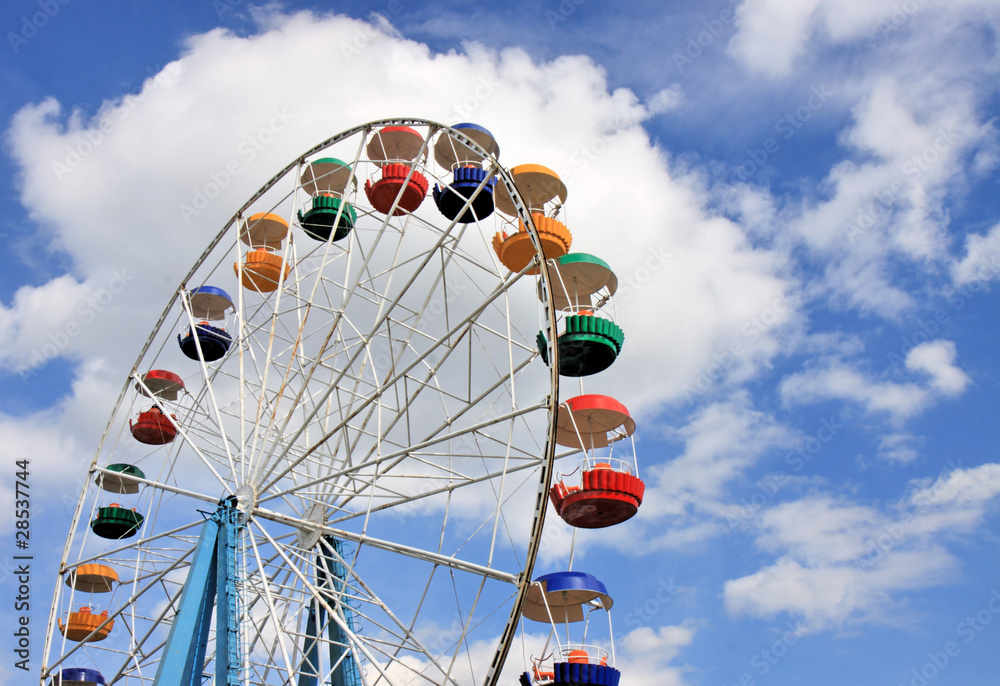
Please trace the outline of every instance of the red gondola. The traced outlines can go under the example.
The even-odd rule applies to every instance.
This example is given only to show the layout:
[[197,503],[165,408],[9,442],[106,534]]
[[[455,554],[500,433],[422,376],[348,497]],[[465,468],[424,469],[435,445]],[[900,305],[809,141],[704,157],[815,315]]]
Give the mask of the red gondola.
[[609,396],[593,394],[578,396],[567,401],[560,406],[557,424],[556,442],[563,446],[585,450],[585,456],[580,463],[581,475],[579,485],[567,485],[561,474],[550,490],[550,499],[559,516],[572,526],[580,528],[602,528],[623,522],[635,515],[642,501],[645,485],[637,476],[634,445],[632,463],[618,458],[594,456],[594,450],[612,447],[615,442],[631,438],[636,426],[624,405]]

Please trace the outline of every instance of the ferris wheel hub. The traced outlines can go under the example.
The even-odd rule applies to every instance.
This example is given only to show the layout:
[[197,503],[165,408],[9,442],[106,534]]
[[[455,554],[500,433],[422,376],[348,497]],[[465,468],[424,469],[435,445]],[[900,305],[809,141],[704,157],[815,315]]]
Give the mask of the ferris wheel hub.
[[255,485],[248,483],[244,483],[235,491],[236,503],[236,510],[247,517],[256,506],[258,501],[258,494]]
[[318,527],[326,525],[326,509],[323,505],[316,503],[311,506],[306,512],[302,519],[309,524],[299,528],[296,537],[296,543],[299,548],[303,550],[308,550],[314,547],[320,538],[321,534]]

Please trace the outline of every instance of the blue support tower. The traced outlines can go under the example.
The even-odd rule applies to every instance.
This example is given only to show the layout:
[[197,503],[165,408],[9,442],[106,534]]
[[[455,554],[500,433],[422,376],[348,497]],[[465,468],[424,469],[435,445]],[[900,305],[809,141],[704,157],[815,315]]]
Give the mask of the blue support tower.
[[237,587],[239,571],[238,536],[241,526],[236,497],[231,497],[220,502],[218,510],[204,523],[189,572],[154,681],[155,686],[201,686],[209,631],[214,607],[217,619],[215,686],[239,686],[241,661],[240,650],[240,611]]
[[[319,636],[325,623],[329,644],[329,665],[339,665],[330,674],[329,686],[363,686],[355,657],[348,648],[348,637],[339,624],[327,616],[326,607],[315,601],[309,608],[305,639],[303,647],[304,662],[298,678],[298,686],[318,686],[319,664]],[[340,561],[343,557],[343,543],[334,537],[324,536],[319,545],[316,586],[320,591],[327,605],[341,612],[345,623],[352,631],[356,630],[354,615],[347,594],[347,570]]]
[[242,659],[240,640],[240,605],[241,599],[237,589],[237,582],[240,578],[241,562],[238,547],[239,511],[234,507],[220,508],[219,514],[224,518],[219,527],[218,552],[217,562],[226,572],[217,574],[216,665],[216,685],[236,686],[240,685],[240,668]]

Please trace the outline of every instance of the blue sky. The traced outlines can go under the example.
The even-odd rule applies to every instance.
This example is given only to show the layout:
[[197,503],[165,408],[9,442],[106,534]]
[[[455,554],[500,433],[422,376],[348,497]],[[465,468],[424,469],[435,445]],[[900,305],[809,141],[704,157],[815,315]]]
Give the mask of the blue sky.
[[[992,683],[997,666],[1000,460],[997,287],[1000,271],[997,4],[989,1],[777,0],[615,4],[570,0],[536,3],[369,2],[257,6],[239,2],[132,3],[113,10],[83,0],[6,3],[2,16],[3,237],[8,259],[0,277],[0,440],[8,463],[30,456],[33,472],[32,527],[39,539],[33,623],[38,654],[59,554],[91,456],[131,361],[179,279],[229,215],[280,167],[325,137],[367,120],[406,115],[447,122],[474,120],[497,134],[505,166],[537,161],[556,170],[567,182],[574,240],[613,265],[623,286],[616,305],[628,342],[619,363],[586,386],[619,397],[637,418],[640,468],[648,495],[635,521],[578,540],[576,567],[601,577],[613,596],[624,684],[912,684],[920,671],[932,683]],[[254,158],[194,226],[177,210],[277,109],[285,108],[293,124]],[[538,569],[561,562],[566,537],[557,537]],[[311,40],[325,57],[320,65],[302,59]],[[11,476],[0,487],[4,508],[13,507]],[[946,667],[926,668],[953,641]],[[99,297],[119,281],[127,286],[106,304]],[[4,660],[5,683],[22,683]]]

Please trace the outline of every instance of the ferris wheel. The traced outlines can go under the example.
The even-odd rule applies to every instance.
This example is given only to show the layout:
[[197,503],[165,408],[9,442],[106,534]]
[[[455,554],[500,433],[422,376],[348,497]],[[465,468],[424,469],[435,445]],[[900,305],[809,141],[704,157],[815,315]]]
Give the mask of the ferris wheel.
[[163,310],[122,389],[100,442],[68,534],[44,647],[41,683],[381,685],[497,683],[530,590],[557,455],[560,349],[553,280],[559,273],[540,264],[569,250],[569,232],[555,219],[566,190],[555,174],[539,165],[524,165],[519,176],[498,165],[499,147],[491,132],[472,123],[447,126],[416,118],[367,123],[332,137],[300,156],[255,193],[212,239]]

